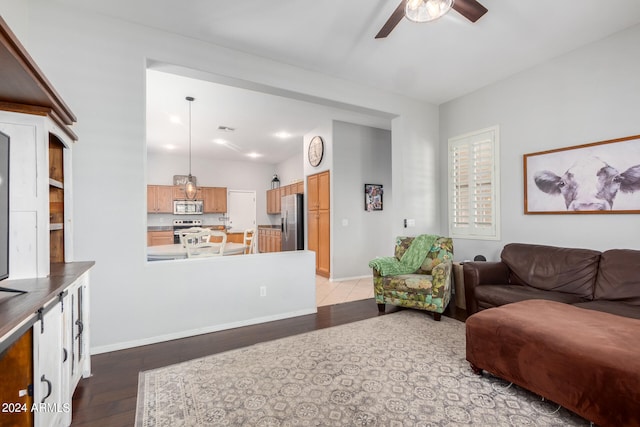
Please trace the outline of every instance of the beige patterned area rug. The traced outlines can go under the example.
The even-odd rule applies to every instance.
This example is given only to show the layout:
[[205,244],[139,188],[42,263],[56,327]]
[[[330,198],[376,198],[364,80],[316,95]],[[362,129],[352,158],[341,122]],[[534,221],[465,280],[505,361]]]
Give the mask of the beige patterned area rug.
[[406,310],[375,318],[294,336],[140,373],[136,427],[171,426],[448,426],[468,425],[489,426],[551,426],[590,425],[585,420],[562,408],[555,413],[557,407],[527,391],[486,374],[479,376],[473,374],[465,357],[465,332],[464,323],[445,317],[438,323],[426,312]]

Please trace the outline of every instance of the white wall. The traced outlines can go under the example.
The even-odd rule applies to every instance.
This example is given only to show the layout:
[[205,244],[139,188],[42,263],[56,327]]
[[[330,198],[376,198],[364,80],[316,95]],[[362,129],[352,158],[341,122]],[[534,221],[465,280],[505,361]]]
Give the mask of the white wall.
[[[389,239],[392,229],[393,189],[391,171],[391,135],[389,131],[342,122],[333,121],[333,179],[341,184],[333,187],[333,199],[334,203],[331,216],[333,223],[333,266],[331,277],[335,280],[366,276],[372,274],[367,262],[378,256],[386,255],[395,243]],[[383,210],[368,212],[364,210],[364,184],[383,184]]]
[[[306,159],[306,151],[304,157],[300,154],[295,155],[276,165],[275,171],[278,175],[281,185],[282,186],[290,184],[304,179],[304,159]],[[300,141],[301,146],[305,142]]]
[[[438,108],[372,88],[186,38],[84,12],[57,2],[41,0],[28,0],[28,23],[22,26],[29,52],[79,119],[75,130],[81,139],[75,147],[73,164],[75,231],[75,259],[97,261],[92,276],[92,351],[102,351],[177,334],[268,318],[280,313],[299,313],[316,307],[312,264],[305,263],[308,252],[300,252],[301,262],[290,259],[291,254],[263,255],[236,259],[205,260],[196,267],[188,263],[170,263],[167,267],[145,262],[146,183],[145,110],[145,65],[150,59],[317,97],[385,112],[398,116],[392,122],[393,183],[396,189],[392,219],[394,230],[388,237],[390,254],[394,235],[401,227],[403,217],[412,216],[419,220],[416,233],[439,226],[440,211],[435,203],[440,186],[438,180]],[[260,300],[257,287],[263,281],[276,289]],[[13,0],[17,5],[26,0]]]
[[[512,241],[597,249],[622,248],[640,249],[640,222],[637,215],[612,214],[608,215],[523,215],[523,154],[640,134],[640,25],[631,28],[473,93],[442,105],[440,109],[440,162],[446,164],[447,139],[471,131],[494,125],[500,125],[501,160],[501,194],[502,240],[493,242],[457,239],[454,243],[455,259],[469,259],[478,254],[484,254],[489,259],[498,259],[503,245]],[[446,168],[441,171],[440,199],[442,216],[442,229],[447,230],[447,189]]]

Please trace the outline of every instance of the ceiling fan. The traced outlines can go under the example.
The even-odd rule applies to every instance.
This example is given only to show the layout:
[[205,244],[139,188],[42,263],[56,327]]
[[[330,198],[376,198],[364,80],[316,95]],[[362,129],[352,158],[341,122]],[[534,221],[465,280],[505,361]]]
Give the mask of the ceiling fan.
[[[437,18],[445,14],[451,8],[455,10],[466,18],[474,23],[488,11],[482,4],[475,0],[454,0],[450,3],[448,0],[440,1],[428,0],[430,1],[403,0],[389,18],[375,37],[377,39],[387,37],[405,15],[409,13],[408,9],[412,9],[416,10],[421,9],[426,12],[431,7],[442,7],[444,11],[435,17]],[[435,19],[436,18],[428,18],[424,20],[420,19],[419,22]],[[419,21],[408,16],[407,15],[408,19]]]

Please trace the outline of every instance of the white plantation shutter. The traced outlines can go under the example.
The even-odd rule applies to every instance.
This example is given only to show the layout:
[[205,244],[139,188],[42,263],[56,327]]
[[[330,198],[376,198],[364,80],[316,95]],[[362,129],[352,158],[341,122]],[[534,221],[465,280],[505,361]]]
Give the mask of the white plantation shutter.
[[499,148],[498,141],[498,126],[449,139],[449,236],[460,238],[499,239],[499,186],[498,163]]

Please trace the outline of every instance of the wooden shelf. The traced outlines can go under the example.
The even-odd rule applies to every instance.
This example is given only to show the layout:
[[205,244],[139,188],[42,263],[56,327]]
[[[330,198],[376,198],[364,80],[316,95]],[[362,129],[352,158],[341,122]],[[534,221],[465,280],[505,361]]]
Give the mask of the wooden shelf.
[[53,263],[65,262],[64,239],[65,235],[64,226],[64,216],[65,210],[64,201],[65,195],[64,182],[64,145],[61,140],[54,135],[50,134],[49,137],[49,202],[50,242],[50,262]]

